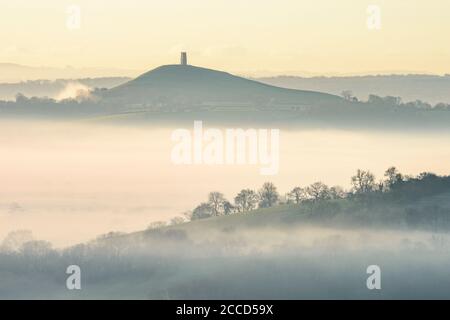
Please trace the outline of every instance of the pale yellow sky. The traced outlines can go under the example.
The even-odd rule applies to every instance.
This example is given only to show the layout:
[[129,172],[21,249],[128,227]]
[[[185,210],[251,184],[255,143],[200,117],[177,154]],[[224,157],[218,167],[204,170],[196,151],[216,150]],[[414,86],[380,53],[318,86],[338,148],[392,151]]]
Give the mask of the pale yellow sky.
[[[77,67],[101,67],[146,70],[162,64],[177,63],[180,50],[188,50],[191,64],[249,74],[268,72],[277,73],[352,74],[382,72],[407,72],[450,73],[450,18],[450,0],[314,0],[70,0],[0,0],[0,62],[9,62],[35,66],[63,67],[69,65]],[[378,5],[381,11],[381,30],[371,30],[367,27],[368,5]],[[70,16],[67,10],[70,5],[78,5],[81,11],[79,30],[73,23],[69,29],[67,23]]]

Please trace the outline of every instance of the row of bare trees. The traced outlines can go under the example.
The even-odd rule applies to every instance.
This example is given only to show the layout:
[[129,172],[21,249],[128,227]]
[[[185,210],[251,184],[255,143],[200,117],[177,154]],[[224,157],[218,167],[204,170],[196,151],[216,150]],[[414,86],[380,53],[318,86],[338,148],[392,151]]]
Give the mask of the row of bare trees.
[[207,202],[204,202],[197,206],[192,212],[191,217],[193,220],[222,215],[228,215],[234,213],[247,212],[256,209],[257,207],[262,208],[271,207],[280,202],[280,196],[274,184],[270,182],[267,182],[257,191],[249,189],[242,189],[234,198],[234,203],[232,203],[226,199],[222,193],[218,192],[213,192],[209,193]]
[[346,190],[339,186],[328,186],[321,182],[316,182],[306,187],[302,187],[296,186],[283,197],[281,197],[275,185],[270,182],[266,182],[259,190],[255,191],[251,189],[242,189],[234,198],[233,203],[227,200],[223,194],[217,191],[209,193],[207,201],[200,204],[192,211],[191,216],[193,220],[217,216],[251,211],[257,208],[267,208],[278,204],[287,203],[292,203],[299,204],[306,201],[310,201],[314,202],[326,200],[332,200],[345,198],[351,195],[358,195],[367,194],[373,192],[385,192],[395,184],[404,178],[395,167],[391,167],[384,173],[385,179],[377,182],[373,173],[358,169],[355,175],[351,177],[351,181],[352,189]]

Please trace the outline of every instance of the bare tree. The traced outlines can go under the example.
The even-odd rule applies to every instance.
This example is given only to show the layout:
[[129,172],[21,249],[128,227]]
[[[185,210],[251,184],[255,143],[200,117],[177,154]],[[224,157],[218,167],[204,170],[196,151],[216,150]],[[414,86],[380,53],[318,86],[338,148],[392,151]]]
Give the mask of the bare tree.
[[238,212],[243,212],[253,210],[258,202],[258,196],[253,190],[249,189],[242,189],[237,195],[234,199],[235,205]]
[[290,191],[287,195],[287,198],[289,202],[293,202],[297,204],[301,203],[306,197],[305,191],[303,188],[299,187],[296,187]]
[[233,213],[235,210],[236,209],[234,205],[233,207],[233,204],[226,200],[223,203],[223,212],[225,215],[229,215]]
[[328,186],[321,182],[315,182],[306,188],[306,193],[308,197],[314,201],[324,200],[328,198],[329,198],[329,190]]
[[369,171],[366,171],[358,169],[356,175],[351,178],[351,182],[352,184],[354,193],[359,194],[363,194],[371,192],[375,190],[376,186],[375,180],[375,176]]
[[403,178],[402,174],[398,171],[396,167],[390,167],[385,171],[384,175],[386,178],[385,182],[384,183],[388,189],[398,182],[403,180]]
[[279,193],[278,195],[277,189],[274,184],[270,182],[265,182],[259,192],[258,191],[260,203],[259,201],[259,207],[263,208],[270,207],[271,207],[278,202],[279,198]]
[[334,186],[328,189],[330,190],[328,192],[330,200],[331,199],[341,199],[345,197],[346,195],[346,194],[343,188],[339,186]]
[[24,244],[26,243],[34,240],[34,238],[31,231],[27,230],[15,230],[17,231],[12,231],[6,236],[1,245],[0,248],[2,250],[14,252],[15,251],[19,251]]
[[192,211],[191,220],[196,220],[201,219],[208,218],[212,216],[212,209],[209,203],[202,203],[199,205]]
[[223,213],[223,206],[226,199],[225,199],[223,194],[219,192],[210,192],[208,198],[208,203],[211,208],[212,212],[212,215],[217,216]]

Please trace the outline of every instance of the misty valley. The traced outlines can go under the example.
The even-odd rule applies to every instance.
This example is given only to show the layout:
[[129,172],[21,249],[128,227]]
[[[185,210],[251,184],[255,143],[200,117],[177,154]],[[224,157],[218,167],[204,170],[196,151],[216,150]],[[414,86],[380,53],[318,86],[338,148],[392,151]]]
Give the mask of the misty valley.
[[[450,168],[450,108],[445,94],[435,97],[432,104],[421,100],[407,101],[396,95],[377,95],[371,92],[364,99],[345,89],[340,95],[330,91],[310,91],[303,88],[288,88],[303,80],[281,77],[263,82],[212,69],[188,65],[186,52],[181,52],[180,64],[160,66],[133,78],[63,79],[0,86],[10,98],[0,102],[0,299],[433,299],[450,299]],[[332,80],[352,84],[361,91],[360,80],[366,83],[392,82],[393,77]],[[446,78],[410,76],[406,79],[421,79],[431,84],[445,83]],[[418,85],[409,83],[408,97],[428,93],[410,92]],[[19,92],[11,99],[13,88],[25,88],[31,96]],[[318,85],[325,85],[329,79],[312,79]],[[270,83],[288,81],[286,87],[277,87]],[[183,313],[207,311],[203,309],[183,309]],[[396,83],[399,92],[404,84]],[[373,87],[366,84],[365,93]]]
[[[80,121],[14,120],[1,121],[0,174],[6,183],[0,191],[0,294],[1,298],[100,299],[225,299],[398,298],[446,298],[450,296],[450,287],[434,285],[450,279],[450,213],[450,188],[446,165],[450,159],[450,135],[416,132],[407,133],[370,131],[327,130],[280,128],[279,173],[264,177],[255,164],[227,165],[214,164],[206,165],[175,164],[170,159],[175,144],[171,136],[180,126],[152,126]],[[70,265],[80,267],[80,289],[67,290],[66,283],[71,274],[65,272]],[[380,287],[367,285],[374,273],[370,266],[379,266]],[[212,124],[205,122],[203,130],[214,128]]]
[[278,319],[303,318],[310,313],[330,318],[392,315],[396,306],[404,319],[423,311],[424,318],[449,313],[446,304],[418,300],[450,300],[450,2],[446,0],[420,0],[358,1],[256,0],[90,1],[20,0],[0,3],[0,301],[8,307],[0,315],[30,317],[94,317],[96,302],[78,300],[101,300],[98,317],[143,317],[159,319],[269,318]]

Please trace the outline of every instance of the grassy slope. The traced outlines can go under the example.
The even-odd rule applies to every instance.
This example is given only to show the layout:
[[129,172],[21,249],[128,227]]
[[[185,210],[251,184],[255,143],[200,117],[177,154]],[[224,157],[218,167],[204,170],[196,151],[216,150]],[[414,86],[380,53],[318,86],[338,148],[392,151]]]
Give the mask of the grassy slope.
[[289,89],[272,86],[255,81],[232,75],[228,73],[194,66],[167,65],[162,66],[143,74],[135,79],[107,91],[105,97],[125,99],[129,104],[131,101],[145,103],[152,99],[164,97],[178,102],[189,100],[200,102],[233,102],[239,105],[251,102],[277,101],[279,103],[335,104],[345,103],[343,99],[337,96],[325,93],[310,91]]
[[[221,232],[234,231],[241,229],[287,228],[307,224],[314,224],[341,228],[359,226],[366,227],[403,228],[408,227],[405,221],[406,213],[406,208],[414,208],[425,213],[431,205],[438,206],[442,208],[450,209],[450,192],[423,198],[409,203],[398,204],[385,202],[368,206],[360,205],[348,200],[338,200],[328,201],[322,204],[299,205],[295,204],[285,204],[270,208],[260,209],[249,212],[216,217],[188,222],[183,224],[165,227],[161,230],[183,230],[190,236],[196,236],[206,230]],[[141,236],[145,231],[128,234],[124,237]]]

